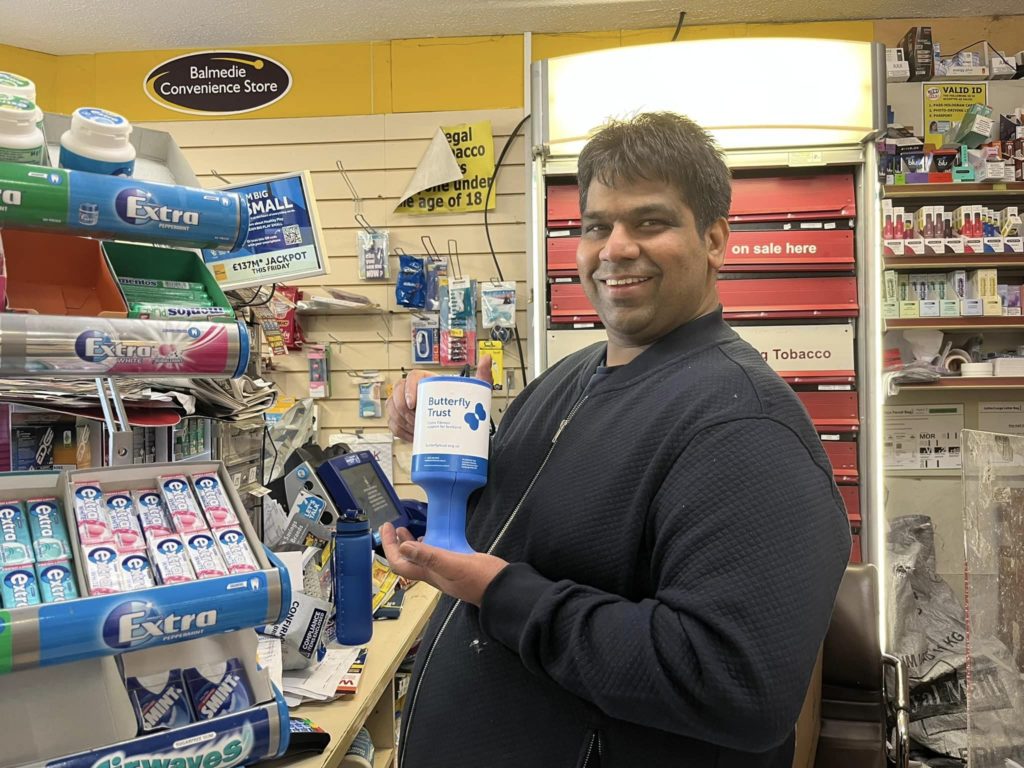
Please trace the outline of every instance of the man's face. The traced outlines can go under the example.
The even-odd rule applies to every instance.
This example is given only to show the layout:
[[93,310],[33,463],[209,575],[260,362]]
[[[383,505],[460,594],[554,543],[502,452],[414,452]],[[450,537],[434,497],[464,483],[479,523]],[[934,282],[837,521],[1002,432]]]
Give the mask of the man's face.
[[644,348],[679,326],[714,309],[719,304],[714,274],[722,265],[729,228],[724,220],[713,223],[703,235],[699,233],[692,212],[675,190],[661,181],[642,181],[610,187],[594,180],[588,190],[586,208],[582,213],[582,235],[576,258],[582,286],[605,326],[609,339],[609,358],[613,345],[620,348]]

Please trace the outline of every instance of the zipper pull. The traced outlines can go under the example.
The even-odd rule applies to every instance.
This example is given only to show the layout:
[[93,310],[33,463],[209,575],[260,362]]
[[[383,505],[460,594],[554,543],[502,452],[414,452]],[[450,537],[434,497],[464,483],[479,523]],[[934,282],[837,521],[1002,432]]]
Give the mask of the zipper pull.
[[559,426],[554,435],[551,442],[552,445],[555,445],[560,435],[571,419],[568,417],[561,421]]

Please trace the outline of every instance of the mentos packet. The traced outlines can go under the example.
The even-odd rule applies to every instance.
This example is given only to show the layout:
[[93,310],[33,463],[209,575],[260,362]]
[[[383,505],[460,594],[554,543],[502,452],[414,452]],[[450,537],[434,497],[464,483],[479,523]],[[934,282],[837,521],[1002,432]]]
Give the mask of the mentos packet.
[[79,597],[74,573],[69,560],[36,563],[35,569],[42,601],[44,603],[51,603],[62,602],[75,599]]
[[118,573],[122,589],[126,592],[136,591],[156,586],[156,582],[148,554],[145,550],[141,552],[133,552],[119,553],[117,564]]
[[6,566],[0,569],[0,601],[5,609],[11,609],[40,604],[40,596],[33,564],[22,565]]
[[122,592],[117,566],[118,553],[111,542],[97,545],[83,546],[83,563],[88,583],[88,591],[90,595],[116,594]]
[[193,708],[198,720],[205,720],[247,709],[254,705],[253,696],[243,665],[238,658],[231,658],[224,662],[184,669],[183,677]]
[[139,726],[139,734],[165,729],[174,728],[192,723],[194,719],[180,669],[175,668],[166,672],[145,676],[126,678],[126,686]]
[[195,581],[195,576],[186,551],[182,538],[176,534],[152,537],[149,541],[153,567],[162,585]]
[[146,547],[145,541],[135,511],[134,503],[131,494],[128,490],[107,492],[103,496],[104,506],[111,524],[116,548],[121,553],[140,551],[144,551]]
[[41,563],[45,562],[69,559],[73,556],[64,515],[57,498],[46,498],[44,499],[30,499],[27,503],[29,524],[37,561]]
[[181,534],[185,534],[207,530],[207,525],[201,513],[186,476],[182,474],[159,477],[159,484],[166,508],[176,531]]
[[209,531],[184,536],[187,552],[197,579],[215,578],[228,575],[228,571],[217,545],[213,535]]
[[0,564],[5,566],[28,565],[31,571],[31,565],[35,560],[34,551],[28,521],[25,514],[23,504],[19,501],[0,502]]
[[82,546],[90,546],[114,541],[109,518],[103,505],[102,491],[97,484],[90,482],[82,482],[73,484],[73,495],[75,516]]
[[151,537],[171,534],[174,530],[166,511],[161,494],[156,489],[136,490],[132,494],[141,527],[147,539]]
[[202,509],[210,528],[219,528],[238,524],[238,519],[227,495],[221,485],[220,479],[216,471],[193,474],[192,479]]
[[216,530],[213,532],[229,573],[233,575],[236,574],[247,573],[259,570],[259,566],[256,561],[252,551],[241,528],[237,527],[229,527]]

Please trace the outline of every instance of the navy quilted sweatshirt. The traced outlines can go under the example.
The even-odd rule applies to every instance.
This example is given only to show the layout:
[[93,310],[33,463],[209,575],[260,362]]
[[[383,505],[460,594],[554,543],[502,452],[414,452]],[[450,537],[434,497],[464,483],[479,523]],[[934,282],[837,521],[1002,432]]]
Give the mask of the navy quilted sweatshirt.
[[474,501],[468,524],[469,542],[479,551],[490,551],[512,563],[490,584],[480,609],[445,597],[433,617],[418,657],[403,720],[400,768],[621,768],[671,766],[690,768],[789,768],[793,730],[851,547],[847,518],[820,442],[798,398],[723,321],[720,310],[681,327],[583,393],[606,350],[599,343],[556,364],[515,399],[492,443],[490,482]]

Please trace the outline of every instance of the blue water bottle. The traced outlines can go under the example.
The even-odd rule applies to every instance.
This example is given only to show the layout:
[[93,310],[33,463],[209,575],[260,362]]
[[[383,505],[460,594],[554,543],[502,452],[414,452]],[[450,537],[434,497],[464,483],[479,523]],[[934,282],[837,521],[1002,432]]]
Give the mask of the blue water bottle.
[[468,495],[487,482],[490,428],[491,386],[482,380],[462,377],[440,376],[423,379],[418,384],[411,477],[426,493],[428,498],[425,543],[459,553],[474,553],[465,536]]
[[372,541],[367,516],[359,509],[345,511],[337,520],[334,538],[334,566],[336,617],[336,626],[338,642],[344,645],[361,645],[368,642],[372,635]]

